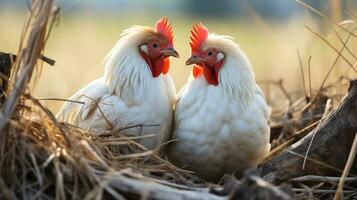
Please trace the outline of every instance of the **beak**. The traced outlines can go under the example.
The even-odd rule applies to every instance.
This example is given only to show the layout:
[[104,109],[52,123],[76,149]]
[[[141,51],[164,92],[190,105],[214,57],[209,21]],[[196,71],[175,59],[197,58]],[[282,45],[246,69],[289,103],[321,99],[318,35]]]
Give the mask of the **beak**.
[[197,56],[192,56],[186,61],[186,65],[196,64],[200,64],[205,61],[206,61],[206,60]]
[[160,52],[165,56],[169,57],[170,56],[178,58],[180,57],[177,51],[173,48],[167,48],[169,49],[165,49]]

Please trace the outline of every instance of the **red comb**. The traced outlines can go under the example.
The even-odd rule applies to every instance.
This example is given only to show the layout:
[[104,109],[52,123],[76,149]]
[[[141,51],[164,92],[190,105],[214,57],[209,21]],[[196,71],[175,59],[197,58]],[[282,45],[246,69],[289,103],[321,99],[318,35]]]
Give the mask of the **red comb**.
[[194,25],[191,31],[190,40],[191,51],[193,52],[197,52],[201,46],[204,41],[208,38],[209,33],[207,28],[200,23],[195,25]]
[[173,43],[173,33],[171,25],[168,21],[168,19],[166,16],[164,17],[158,21],[156,23],[155,27],[157,32],[160,33],[166,37],[170,43]]

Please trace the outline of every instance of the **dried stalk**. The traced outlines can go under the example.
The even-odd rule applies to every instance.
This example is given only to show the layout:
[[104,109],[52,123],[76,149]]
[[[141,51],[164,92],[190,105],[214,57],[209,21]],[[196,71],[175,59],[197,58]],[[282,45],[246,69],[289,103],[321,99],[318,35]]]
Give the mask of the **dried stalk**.
[[[12,116],[19,101],[32,75],[32,73],[38,60],[45,45],[44,41],[46,37],[47,27],[48,20],[49,20],[52,7],[52,0],[43,1],[39,0],[34,0],[32,6],[30,15],[27,20],[29,25],[30,21],[32,26],[26,26],[24,30],[24,34],[26,38],[25,41],[21,42],[19,56],[15,64],[9,84],[8,95],[7,99],[1,109],[0,114],[0,132],[2,132]],[[3,134],[1,134],[0,139],[3,139]]]

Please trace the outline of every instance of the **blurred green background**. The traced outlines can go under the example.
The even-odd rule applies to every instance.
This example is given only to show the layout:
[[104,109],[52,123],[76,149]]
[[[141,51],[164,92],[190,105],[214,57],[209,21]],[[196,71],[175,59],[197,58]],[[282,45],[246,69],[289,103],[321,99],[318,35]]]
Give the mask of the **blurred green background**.
[[[82,87],[103,74],[103,58],[115,43],[123,29],[135,24],[151,26],[164,15],[169,17],[174,29],[174,43],[181,56],[181,59],[173,59],[170,73],[174,79],[178,90],[184,85],[192,68],[183,64],[189,56],[189,32],[193,23],[203,22],[211,32],[232,36],[251,60],[258,81],[283,79],[288,92],[303,91],[297,50],[300,51],[302,62],[306,74],[308,60],[311,55],[311,65],[312,87],[318,88],[337,54],[320,39],[311,33],[306,27],[307,26],[318,32],[330,41],[338,50],[342,47],[341,43],[331,29],[332,22],[339,22],[353,18],[355,1],[327,0],[311,0],[305,2],[318,9],[328,17],[327,21],[293,0],[197,0],[109,0],[105,1],[95,0],[82,1],[78,0],[58,0],[57,4],[60,8],[60,18],[53,29],[44,54],[57,61],[54,67],[44,65],[39,79],[34,85],[33,91],[36,97],[67,98]],[[18,49],[21,33],[28,9],[28,0],[0,0],[0,51],[16,53]],[[329,81],[335,81],[341,74],[356,75],[347,66],[345,61],[340,60]],[[270,103],[274,104],[276,99],[282,98],[278,91],[273,90],[261,83]],[[62,103],[57,101],[45,101],[46,105],[56,112]],[[354,53],[356,48],[354,36],[347,45]],[[337,32],[343,40],[347,37],[348,33],[337,28]],[[356,60],[350,54],[344,53],[345,57],[353,64]],[[347,28],[351,29],[352,23],[348,23]]]

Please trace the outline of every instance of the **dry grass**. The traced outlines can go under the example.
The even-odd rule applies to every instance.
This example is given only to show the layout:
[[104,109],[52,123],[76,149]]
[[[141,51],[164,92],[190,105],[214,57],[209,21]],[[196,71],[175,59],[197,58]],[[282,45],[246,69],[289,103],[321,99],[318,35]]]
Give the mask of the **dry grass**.
[[[143,147],[130,138],[104,137],[93,137],[87,132],[71,125],[57,122],[52,114],[35,99],[25,93],[22,97],[26,99],[26,105],[17,105],[21,115],[11,120],[6,131],[6,137],[0,145],[3,149],[1,157],[1,180],[7,185],[0,187],[2,191],[9,191],[3,195],[8,194],[12,196],[32,198],[36,197],[47,198],[58,197],[62,199],[72,198],[81,199],[87,196],[89,191],[97,191],[89,194],[96,196],[101,195],[105,191],[111,193],[115,190],[108,185],[102,185],[116,178],[110,174],[118,174],[143,179],[159,178],[159,182],[179,183],[183,186],[200,186],[203,182],[175,167]],[[124,146],[136,149],[135,153],[123,155],[117,151],[113,151],[113,147]],[[120,194],[111,194],[115,196]]]

